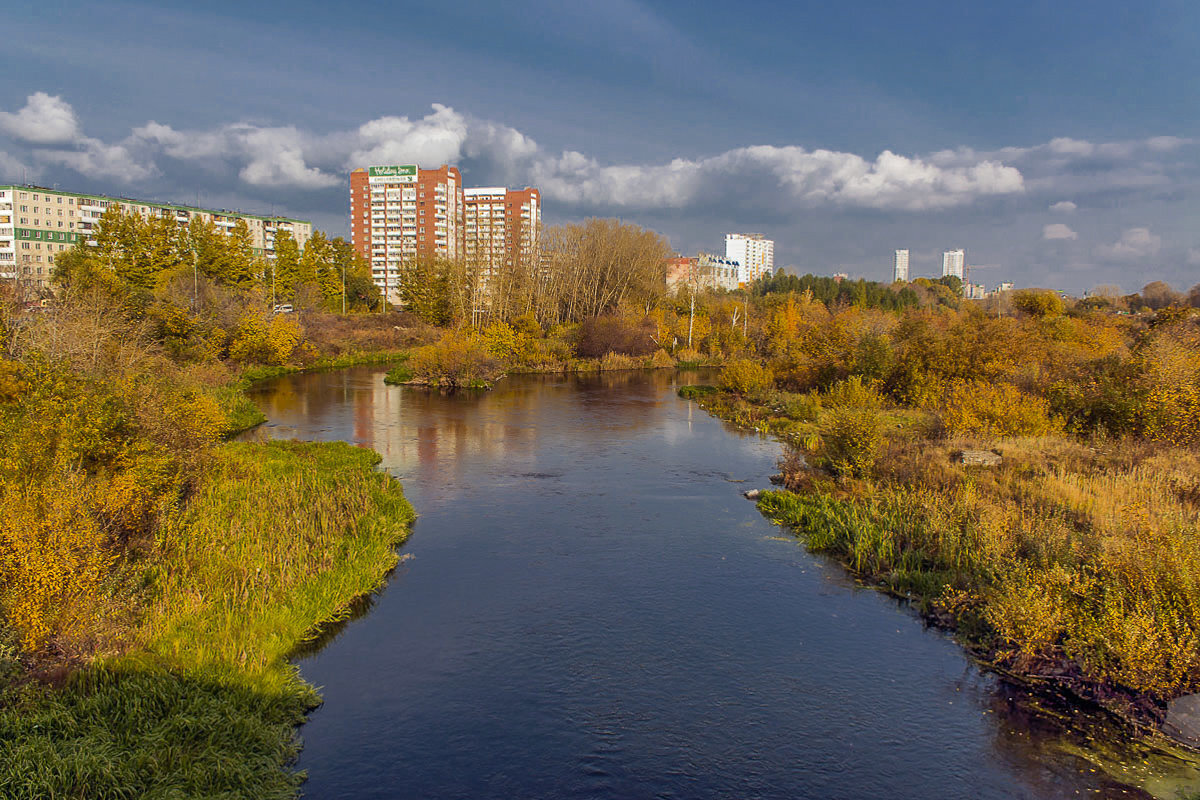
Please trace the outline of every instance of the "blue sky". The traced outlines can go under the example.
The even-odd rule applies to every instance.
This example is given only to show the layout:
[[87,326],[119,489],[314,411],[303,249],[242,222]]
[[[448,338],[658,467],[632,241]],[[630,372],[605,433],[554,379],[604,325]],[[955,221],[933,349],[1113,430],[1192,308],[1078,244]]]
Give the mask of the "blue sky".
[[944,248],[964,246],[978,281],[1050,286],[1076,292],[1107,282],[1132,290],[1155,278],[1186,288],[1200,281],[1200,3],[1171,0],[1133,4],[1108,0],[1041,2],[708,2],[324,3],[86,4],[48,1],[6,11],[8,54],[0,87],[0,179],[217,206],[302,215],[335,234],[347,233],[347,170],[363,163],[457,163],[469,185],[539,185],[550,223],[601,215],[635,221],[664,233],[679,251],[720,250],[726,231],[759,230],[776,239],[777,264],[800,270],[887,279],[894,247],[911,248],[914,273],[935,273]]

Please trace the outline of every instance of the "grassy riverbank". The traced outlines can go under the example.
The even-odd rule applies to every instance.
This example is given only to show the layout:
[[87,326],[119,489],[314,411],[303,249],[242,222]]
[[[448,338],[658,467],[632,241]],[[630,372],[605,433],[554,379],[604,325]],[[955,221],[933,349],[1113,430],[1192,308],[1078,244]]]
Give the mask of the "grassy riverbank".
[[[781,465],[787,489],[763,493],[758,506],[764,514],[796,531],[811,550],[831,553],[862,578],[915,601],[927,618],[952,629],[975,654],[1008,675],[1054,692],[1094,701],[1148,731],[1158,726],[1168,700],[1200,689],[1200,457],[1193,448],[1147,437],[1065,433],[1063,421],[1027,395],[998,397],[999,389],[939,398],[923,406],[900,406],[868,381],[847,378],[822,391],[795,393],[779,390],[767,370],[761,375],[744,364],[726,368],[719,387],[686,387],[680,393],[726,421],[779,436],[786,446]],[[1001,456],[997,467],[959,464],[959,454],[973,449]],[[966,427],[954,420],[975,419]]]
[[353,599],[374,590],[396,562],[395,545],[406,537],[413,515],[396,481],[374,469],[378,455],[345,444],[268,443],[220,445],[207,480],[178,516],[165,525],[153,547],[128,569],[137,570],[137,600],[124,650],[70,675],[61,691],[27,683],[9,688],[0,717],[0,796],[18,798],[71,797],[105,798],[230,796],[264,798],[293,796],[302,777],[285,769],[297,748],[293,728],[320,699],[286,662],[287,654],[317,633],[319,625],[346,617]]

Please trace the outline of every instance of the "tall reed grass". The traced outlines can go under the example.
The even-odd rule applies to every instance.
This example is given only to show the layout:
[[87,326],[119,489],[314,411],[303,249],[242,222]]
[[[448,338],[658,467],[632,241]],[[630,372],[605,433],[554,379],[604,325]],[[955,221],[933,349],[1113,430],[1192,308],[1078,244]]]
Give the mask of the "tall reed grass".
[[0,706],[0,798],[293,797],[303,776],[285,768],[299,748],[293,729],[320,698],[287,661],[287,655],[319,633],[319,626],[348,617],[353,599],[376,589],[397,560],[396,545],[406,537],[414,514],[395,479],[376,471],[377,454],[342,443],[275,442],[267,444],[229,443],[217,448],[213,470],[181,514],[164,525],[150,552],[128,569],[141,569],[141,607],[127,652],[72,675],[64,689],[11,691]]

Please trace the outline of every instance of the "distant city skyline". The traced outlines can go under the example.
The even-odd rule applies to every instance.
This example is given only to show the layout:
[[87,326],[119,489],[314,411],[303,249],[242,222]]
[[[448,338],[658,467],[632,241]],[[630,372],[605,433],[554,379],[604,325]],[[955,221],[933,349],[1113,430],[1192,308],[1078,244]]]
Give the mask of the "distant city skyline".
[[[713,230],[768,230],[777,242],[776,261],[827,274],[842,269],[886,282],[894,265],[878,256],[906,242],[915,273],[949,242],[969,243],[973,261],[1000,265],[1015,282],[1080,292],[1101,283],[1131,291],[1159,278],[1185,290],[1200,278],[1200,83],[1179,78],[1200,73],[1200,4],[1165,1],[1130,9],[1111,0],[967,6],[948,14],[942,2],[859,0],[849,7],[699,2],[685,6],[620,0],[603,4],[558,4],[535,0],[519,15],[482,2],[398,7],[263,0],[253,18],[227,0],[179,7],[128,0],[105,3],[103,15],[75,0],[55,0],[53,19],[88,19],[87,26],[48,25],[46,4],[7,8],[9,71],[0,92],[0,183],[59,184],[87,192],[236,209],[261,209],[308,220],[331,234],[350,237],[345,210],[348,170],[366,163],[458,164],[467,186],[540,186],[549,224],[612,215],[659,231],[682,253],[705,248]],[[394,52],[404,46],[405,81],[395,81]]]

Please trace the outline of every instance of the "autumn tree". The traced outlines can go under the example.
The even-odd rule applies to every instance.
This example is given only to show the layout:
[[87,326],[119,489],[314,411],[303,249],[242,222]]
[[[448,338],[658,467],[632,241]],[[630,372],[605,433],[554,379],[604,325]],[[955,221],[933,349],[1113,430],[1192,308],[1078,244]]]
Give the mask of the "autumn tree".
[[1155,310],[1183,304],[1184,300],[1183,295],[1176,291],[1168,284],[1162,281],[1154,281],[1142,288],[1141,296],[1143,301],[1150,309]]
[[446,259],[422,255],[407,260],[401,265],[398,292],[403,306],[427,322],[434,325],[446,325],[452,322],[454,315],[452,272],[454,265]]
[[288,229],[276,230],[274,241],[274,258],[272,270],[274,302],[290,301],[294,295],[295,286],[299,282],[301,253],[298,245]]
[[1065,309],[1065,303],[1057,293],[1050,290],[1036,289],[1025,289],[1016,292],[1012,295],[1011,302],[1013,307],[1022,313],[1035,318],[1048,318],[1062,315]]

